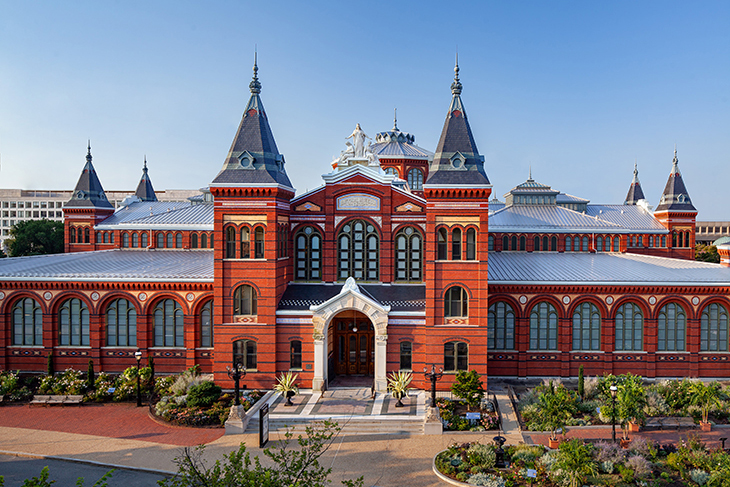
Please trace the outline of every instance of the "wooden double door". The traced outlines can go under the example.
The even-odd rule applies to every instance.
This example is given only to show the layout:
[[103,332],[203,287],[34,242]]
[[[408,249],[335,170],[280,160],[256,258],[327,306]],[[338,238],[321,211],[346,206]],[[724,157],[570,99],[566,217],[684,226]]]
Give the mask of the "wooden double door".
[[374,329],[369,319],[360,313],[347,313],[351,316],[339,316],[334,319],[335,329],[335,370],[338,375],[374,375]]

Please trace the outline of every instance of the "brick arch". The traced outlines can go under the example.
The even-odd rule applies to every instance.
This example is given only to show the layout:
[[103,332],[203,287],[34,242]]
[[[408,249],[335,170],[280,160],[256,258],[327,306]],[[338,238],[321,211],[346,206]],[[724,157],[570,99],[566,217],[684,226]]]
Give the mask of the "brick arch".
[[50,313],[49,303],[40,295],[27,290],[17,290],[8,294],[7,292],[0,308],[0,313],[6,314],[10,314],[12,306],[20,299],[31,298],[38,302],[44,315]]
[[641,310],[643,314],[643,319],[646,320],[650,318],[652,314],[651,309],[650,309],[646,300],[637,295],[626,295],[616,299],[612,305],[610,315],[609,315],[611,320],[615,320],[618,309],[626,303],[630,303],[638,306]]
[[257,284],[253,281],[247,280],[240,280],[233,284],[229,288],[228,297],[233,297],[236,289],[243,285],[249,285],[257,291],[257,295],[261,295],[261,291]]
[[76,298],[80,299],[81,301],[85,303],[89,311],[90,315],[98,311],[94,305],[93,301],[87,296],[75,290],[69,290],[55,296],[49,303],[49,313],[53,314],[55,321],[55,317],[58,313],[61,306],[66,300]]
[[336,241],[343,226],[355,220],[361,220],[372,224],[376,230],[380,239],[382,245],[383,231],[381,225],[376,222],[372,217],[365,215],[353,215],[343,220],[335,227],[333,236]]
[[566,318],[572,318],[575,311],[577,307],[586,302],[596,305],[599,310],[601,314],[601,319],[604,320],[608,318],[609,312],[607,307],[604,301],[599,299],[594,296],[585,295],[578,298],[572,299],[570,304],[566,311]]
[[439,295],[439,299],[444,299],[446,294],[447,290],[453,287],[458,286],[466,290],[468,295],[469,299],[473,299],[473,293],[469,287],[465,284],[459,281],[455,281],[445,285],[442,291]]
[[696,311],[690,301],[683,296],[676,295],[672,295],[663,298],[657,301],[652,317],[652,319],[657,320],[660,312],[663,307],[668,304],[673,303],[680,305],[685,311],[687,321],[692,320],[699,319]]
[[[529,319],[532,311],[535,306],[541,302],[547,302],[551,304],[556,310],[558,314],[558,320],[568,318],[565,314],[565,309],[564,305],[561,300],[558,299],[551,295],[538,295],[529,300],[525,305],[525,318]],[[572,315],[569,316],[572,318]]]
[[148,296],[143,312],[148,317],[152,316],[155,306],[161,301],[167,299],[171,299],[177,302],[182,308],[184,315],[189,315],[189,308],[186,301],[183,296],[178,295],[171,292],[163,291],[152,296]]
[[192,302],[190,307],[191,309],[191,314],[198,316],[201,311],[202,307],[210,300],[214,299],[214,293],[207,293],[197,298]]
[[425,233],[419,225],[415,223],[405,222],[395,227],[392,232],[393,238],[395,238],[395,235],[406,228],[410,227],[419,233],[422,238],[425,238]]
[[[525,315],[522,311],[522,306],[517,299],[510,295],[504,294],[497,294],[493,295],[490,295],[487,310],[494,304],[500,302],[504,302],[509,304],[515,314],[515,320],[523,319]],[[517,322],[514,326],[517,327]]]
[[107,308],[111,302],[117,299],[125,299],[134,305],[136,311],[139,315],[143,306],[137,297],[125,291],[117,290],[104,296],[99,300],[96,311],[101,316],[105,315]]

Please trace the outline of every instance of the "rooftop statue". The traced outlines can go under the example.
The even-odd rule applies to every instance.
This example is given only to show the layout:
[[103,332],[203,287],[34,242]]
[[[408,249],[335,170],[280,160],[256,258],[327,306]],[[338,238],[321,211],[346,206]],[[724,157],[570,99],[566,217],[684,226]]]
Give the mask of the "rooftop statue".
[[353,138],[354,148],[354,153],[356,158],[361,158],[365,157],[365,149],[364,142],[366,138],[371,139],[364,132],[361,128],[358,122],[355,129],[351,135],[346,138],[347,139]]

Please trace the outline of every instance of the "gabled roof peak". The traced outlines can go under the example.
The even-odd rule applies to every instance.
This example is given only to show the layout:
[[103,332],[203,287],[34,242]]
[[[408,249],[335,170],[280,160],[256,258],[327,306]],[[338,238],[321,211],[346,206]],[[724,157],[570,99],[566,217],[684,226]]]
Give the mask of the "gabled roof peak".
[[83,169],[70,200],[66,203],[65,207],[74,208],[72,207],[97,208],[114,208],[108,200],[94,168],[92,161],[91,149],[89,140],[87,148],[86,162]]
[[146,154],[144,158],[143,172],[142,176],[140,180],[136,189],[135,194],[141,201],[158,201],[150,179],[148,173]]
[[640,200],[645,200],[645,196],[641,187],[638,176],[638,172],[637,163],[635,159],[632,183],[631,184],[624,203],[626,205],[636,205]]
[[674,155],[672,163],[672,169],[658,206],[656,208],[655,212],[669,211],[692,212],[696,212],[682,178],[678,165],[677,149],[675,145]]

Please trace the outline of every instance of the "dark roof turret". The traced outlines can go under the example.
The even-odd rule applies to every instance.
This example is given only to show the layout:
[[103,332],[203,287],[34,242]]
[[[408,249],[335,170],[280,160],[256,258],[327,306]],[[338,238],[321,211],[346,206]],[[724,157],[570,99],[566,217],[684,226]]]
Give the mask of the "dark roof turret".
[[143,174],[136,189],[135,194],[141,201],[146,201],[151,202],[158,201],[154,190],[148,174],[147,162],[145,155],[143,170]]
[[86,163],[76,185],[71,198],[64,206],[68,208],[113,208],[113,206],[108,200],[92,163],[92,158],[90,144],[89,140],[86,158]]
[[624,203],[626,205],[636,205],[640,200],[644,200],[645,197],[638,178],[638,173],[637,164],[635,161],[635,164],[632,183],[631,184]]
[[672,169],[658,206],[654,212],[670,211],[693,212],[697,211],[692,203],[682,178],[678,165],[677,151],[675,147]]

